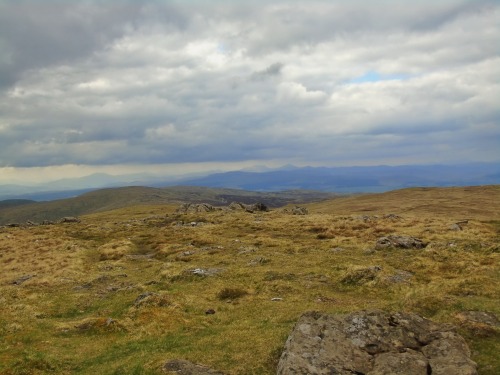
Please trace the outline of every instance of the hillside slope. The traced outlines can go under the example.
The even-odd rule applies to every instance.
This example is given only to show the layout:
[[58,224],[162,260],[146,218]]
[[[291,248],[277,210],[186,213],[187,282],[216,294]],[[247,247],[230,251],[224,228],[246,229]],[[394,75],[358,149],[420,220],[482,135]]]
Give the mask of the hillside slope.
[[[224,210],[179,214],[173,204],[146,204],[154,198],[127,189],[104,191],[83,201],[101,208],[127,198],[140,205],[82,215],[81,222],[34,226],[0,227],[0,374],[126,374],[165,375],[165,361],[180,359],[203,364],[223,373],[233,375],[276,374],[276,365],[288,335],[300,316],[307,311],[341,314],[366,310],[398,311],[415,313],[437,322],[454,325],[467,342],[480,375],[500,375],[500,304],[500,221],[498,217],[498,185],[470,189],[412,189],[327,201],[311,205],[308,215],[293,215],[282,209],[259,212]],[[426,247],[390,248],[377,246],[381,237],[411,236]],[[207,191],[183,189],[193,199],[208,199]],[[449,227],[462,218],[470,219],[458,230]],[[152,191],[163,199],[168,193],[160,189]],[[438,373],[430,362],[424,373]]]
[[224,205],[234,201],[249,203],[261,202],[271,207],[277,207],[292,203],[302,203],[327,199],[335,196],[335,194],[310,191],[290,191],[274,193],[263,193],[232,189],[215,189],[200,187],[177,186],[165,188],[137,187],[112,188],[98,190],[83,194],[77,197],[46,202],[37,202],[21,205],[0,207],[0,225],[11,223],[22,223],[28,220],[38,222],[45,220],[57,220],[66,216],[77,216],[127,207],[141,205],[177,204],[183,202],[189,202],[198,203],[203,202],[215,205]]
[[411,188],[398,190],[377,194],[367,194],[343,197],[325,202],[310,204],[309,208],[312,212],[340,214],[356,214],[369,215],[375,213],[393,213],[403,215],[429,215],[454,218],[474,218],[482,220],[500,220],[500,185],[488,185],[483,186],[440,188]]

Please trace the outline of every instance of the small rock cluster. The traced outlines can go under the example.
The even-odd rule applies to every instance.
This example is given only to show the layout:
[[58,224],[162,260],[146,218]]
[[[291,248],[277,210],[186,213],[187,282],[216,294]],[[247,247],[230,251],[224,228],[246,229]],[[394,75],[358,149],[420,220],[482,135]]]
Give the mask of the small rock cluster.
[[425,248],[428,244],[421,240],[410,236],[398,235],[390,235],[390,236],[378,238],[375,247],[376,250],[379,250],[388,248],[411,249],[421,249]]

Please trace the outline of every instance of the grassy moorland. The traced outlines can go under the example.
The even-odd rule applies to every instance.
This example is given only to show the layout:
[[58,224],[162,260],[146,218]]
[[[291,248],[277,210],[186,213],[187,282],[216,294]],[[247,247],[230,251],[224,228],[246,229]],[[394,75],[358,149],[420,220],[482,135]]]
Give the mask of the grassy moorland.
[[56,220],[66,216],[77,216],[84,215],[138,205],[178,204],[182,202],[203,202],[218,206],[228,204],[233,201],[240,201],[246,203],[262,202],[271,207],[279,207],[291,202],[301,203],[324,200],[334,197],[336,194],[306,190],[292,190],[278,193],[268,192],[257,192],[234,189],[198,187],[192,186],[179,186],[160,188],[156,188],[136,186],[100,189],[70,198],[39,202],[17,199],[0,201],[0,225],[5,225],[11,223],[22,223],[28,220],[36,222]]
[[[468,342],[481,375],[500,374],[500,334],[498,328],[463,322],[460,313],[471,310],[492,312],[500,316],[500,253],[500,186],[437,189],[408,189],[386,193],[343,198],[309,205],[309,215],[293,216],[279,209],[256,213],[220,211],[182,215],[176,214],[174,205],[140,205],[82,216],[78,223],[0,229],[0,374],[160,374],[163,363],[170,359],[181,358],[205,364],[229,374],[272,374],[284,342],[298,316],[309,309],[334,313],[368,309],[412,311],[437,321],[455,324]],[[429,242],[424,250],[373,250],[376,238],[390,234],[407,234]],[[467,219],[459,231],[450,229],[450,224]],[[205,314],[211,308],[216,314]]]

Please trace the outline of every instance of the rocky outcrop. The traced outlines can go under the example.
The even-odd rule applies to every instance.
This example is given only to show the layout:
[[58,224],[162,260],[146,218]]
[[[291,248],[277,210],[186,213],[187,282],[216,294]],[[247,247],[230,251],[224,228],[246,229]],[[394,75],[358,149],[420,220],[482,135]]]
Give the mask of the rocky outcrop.
[[194,204],[196,203],[185,203],[183,204],[182,204],[177,208],[176,213],[180,213],[184,214],[189,213],[210,212],[215,211],[216,207],[206,203]]
[[239,202],[232,202],[228,207],[228,209],[235,211],[245,211],[250,213],[259,212],[266,212],[269,210],[267,206],[266,205],[262,203],[246,204]]
[[392,236],[382,237],[378,238],[376,242],[375,249],[377,250],[389,248],[410,249],[421,249],[425,248],[428,244],[421,240],[410,236],[398,235],[390,235]]
[[427,375],[477,375],[476,365],[470,358],[470,352],[464,339],[455,332],[451,326],[440,325],[417,315],[408,313],[390,313],[379,311],[363,311],[344,315],[329,315],[317,312],[306,313],[299,319],[287,341],[279,362],[277,375],[333,374],[348,375],[356,374],[371,375],[398,374]]

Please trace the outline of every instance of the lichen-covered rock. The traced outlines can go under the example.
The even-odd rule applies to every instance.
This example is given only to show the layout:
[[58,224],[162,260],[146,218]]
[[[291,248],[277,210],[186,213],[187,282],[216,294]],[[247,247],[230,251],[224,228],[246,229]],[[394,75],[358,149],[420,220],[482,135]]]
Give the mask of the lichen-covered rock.
[[378,250],[388,248],[411,249],[421,249],[425,248],[428,244],[421,240],[410,236],[398,235],[390,235],[392,236],[382,237],[378,238],[376,242],[375,249]]
[[216,210],[216,207],[206,203],[194,204],[196,203],[185,203],[183,204],[182,204],[177,208],[176,213],[181,213],[183,214],[190,213],[211,212]]
[[299,206],[293,206],[295,207],[287,208],[283,209],[283,213],[288,213],[294,215],[307,215],[309,212],[307,208]]
[[402,313],[390,313],[378,311],[363,311],[344,315],[329,315],[317,312],[306,313],[299,319],[287,341],[279,362],[277,375],[336,374],[346,375],[359,374],[371,375],[394,374],[453,374],[470,375],[477,374],[476,365],[470,358],[470,352],[463,338],[456,334],[450,326],[438,324],[414,314]]

